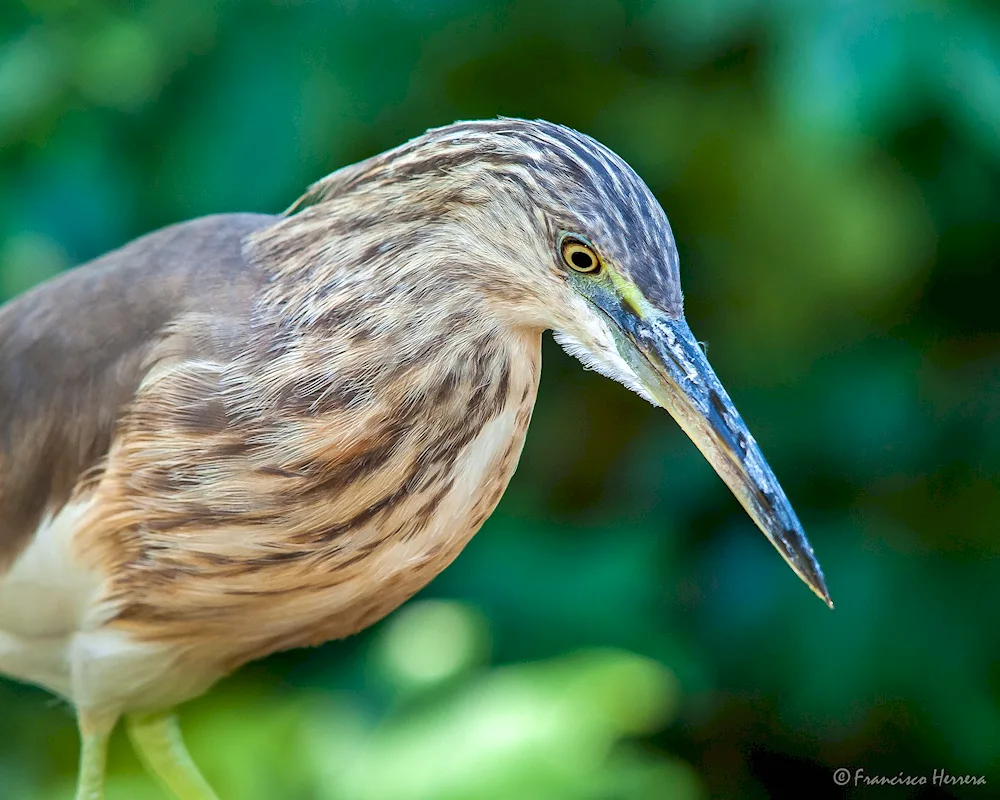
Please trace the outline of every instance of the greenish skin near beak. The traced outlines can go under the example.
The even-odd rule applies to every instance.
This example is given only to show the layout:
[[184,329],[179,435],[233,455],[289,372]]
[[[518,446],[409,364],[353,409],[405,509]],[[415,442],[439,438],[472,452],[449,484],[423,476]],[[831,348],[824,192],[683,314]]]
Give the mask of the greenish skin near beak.
[[706,458],[789,566],[830,608],[834,607],[821,569],[797,517],[781,487],[683,317],[672,317],[651,306],[637,289],[609,266],[598,277],[580,274],[570,276],[571,283],[606,316],[618,350],[656,402],[668,411]]

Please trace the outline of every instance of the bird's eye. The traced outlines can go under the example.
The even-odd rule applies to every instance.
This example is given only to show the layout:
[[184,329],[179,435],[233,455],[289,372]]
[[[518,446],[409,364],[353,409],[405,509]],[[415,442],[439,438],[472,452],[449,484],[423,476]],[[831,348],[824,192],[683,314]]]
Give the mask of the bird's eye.
[[600,269],[601,265],[600,259],[592,248],[577,239],[571,238],[566,238],[561,245],[563,259],[568,266],[579,273],[595,273]]

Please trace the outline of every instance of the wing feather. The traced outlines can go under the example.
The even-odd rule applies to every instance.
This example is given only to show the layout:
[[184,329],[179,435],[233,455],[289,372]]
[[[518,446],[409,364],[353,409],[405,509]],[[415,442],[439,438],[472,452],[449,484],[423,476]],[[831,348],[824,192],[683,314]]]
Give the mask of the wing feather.
[[149,353],[164,341],[166,333],[178,319],[205,315],[207,336],[169,338],[181,357],[218,361],[228,355],[221,351],[237,345],[248,322],[252,298],[266,278],[263,270],[246,259],[241,246],[245,237],[276,222],[279,217],[253,214],[229,214],[201,218],[158,230],[35,288],[0,308],[0,571],[10,564],[27,543],[45,513],[54,513],[66,503],[87,473],[99,466],[109,447],[118,420],[147,374]]

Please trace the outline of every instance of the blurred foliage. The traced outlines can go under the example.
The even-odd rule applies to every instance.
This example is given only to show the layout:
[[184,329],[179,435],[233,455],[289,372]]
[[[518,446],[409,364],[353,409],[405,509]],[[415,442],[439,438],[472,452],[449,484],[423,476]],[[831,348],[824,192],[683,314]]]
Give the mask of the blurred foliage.
[[[508,0],[307,1],[167,0],[23,0],[0,5],[0,295],[7,296],[159,225],[219,210],[282,210],[316,177],[450,120],[503,114],[553,119],[591,133],[630,160],[664,203],[679,241],[689,320],[793,500],[826,569],[838,610],[829,612],[798,583],[666,415],[573,363],[547,342],[540,399],[519,471],[496,514],[455,564],[424,593],[472,605],[417,604],[360,637],[252,665],[184,710],[192,746],[212,778],[234,798],[587,798],[851,796],[831,784],[834,767],[862,767],[870,774],[984,773],[992,790],[968,789],[968,797],[987,797],[1000,785],[1000,479],[1000,10],[993,2],[926,0]],[[30,797],[71,780],[77,743],[70,713],[33,688],[0,683],[0,796]],[[121,739],[115,739],[112,797],[156,797]],[[499,667],[485,667],[487,636]]]

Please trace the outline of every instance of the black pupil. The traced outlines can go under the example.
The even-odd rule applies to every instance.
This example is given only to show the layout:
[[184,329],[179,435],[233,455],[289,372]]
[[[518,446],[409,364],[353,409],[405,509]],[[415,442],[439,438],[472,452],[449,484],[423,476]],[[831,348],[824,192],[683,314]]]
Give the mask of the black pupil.
[[571,261],[573,265],[580,269],[590,269],[593,265],[593,260],[590,254],[581,250],[576,250],[571,255]]

